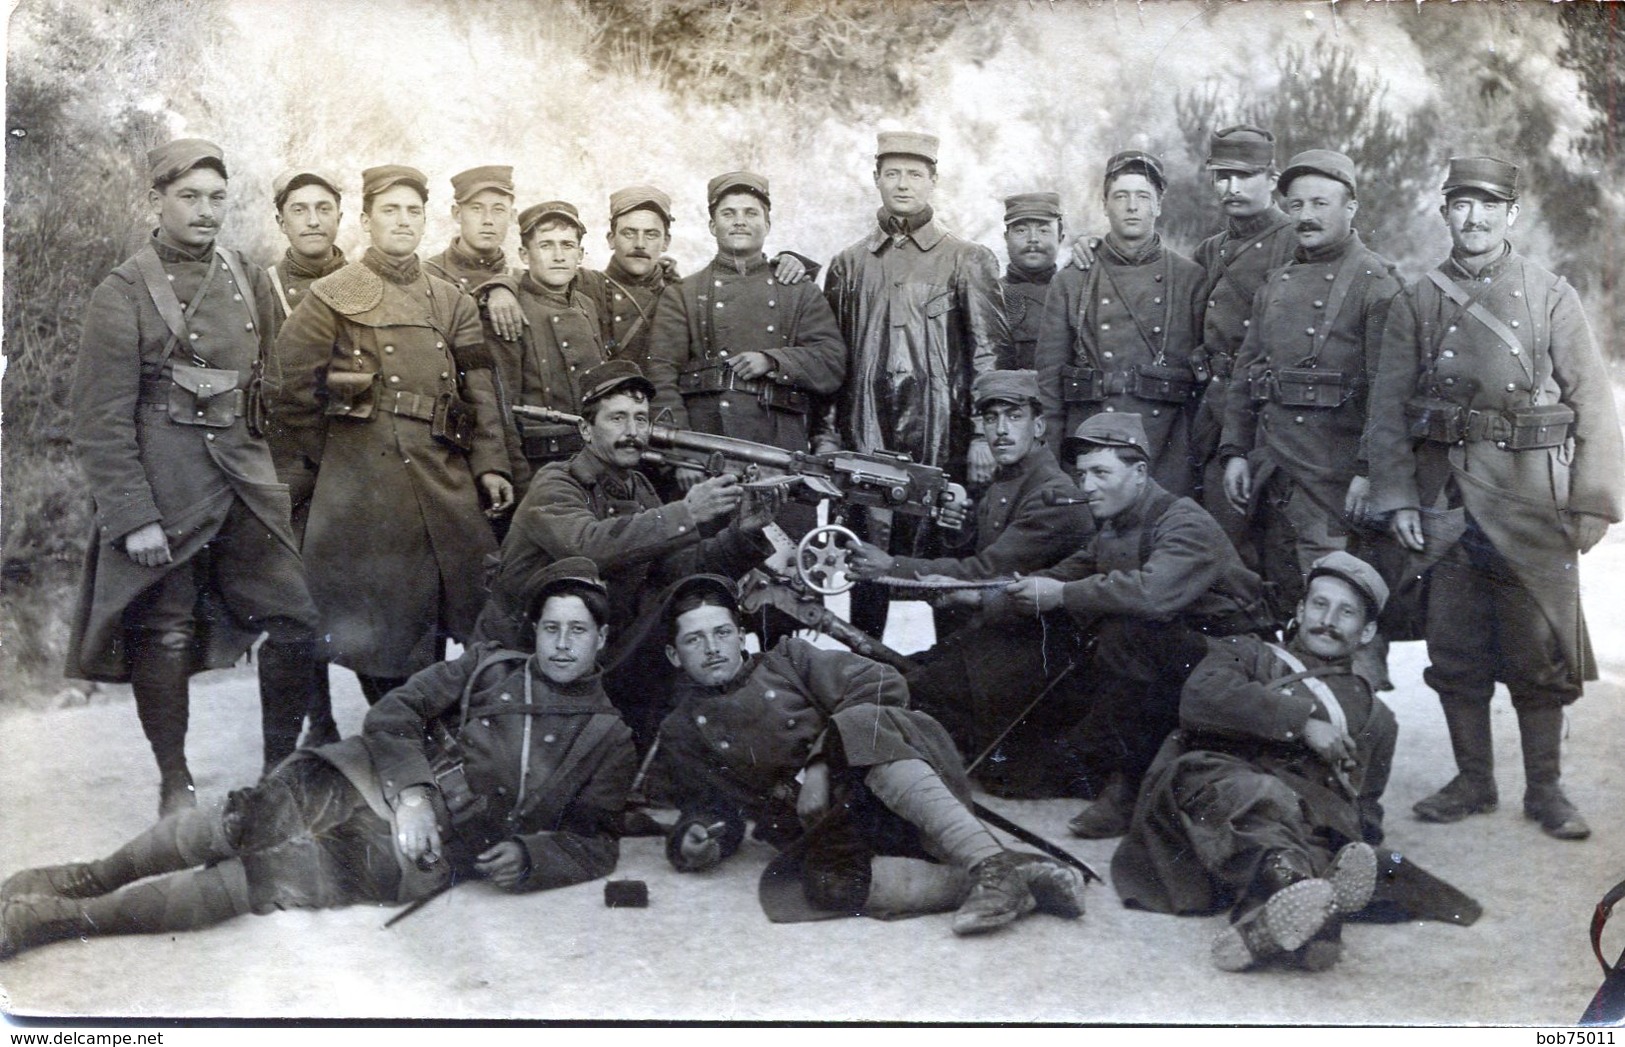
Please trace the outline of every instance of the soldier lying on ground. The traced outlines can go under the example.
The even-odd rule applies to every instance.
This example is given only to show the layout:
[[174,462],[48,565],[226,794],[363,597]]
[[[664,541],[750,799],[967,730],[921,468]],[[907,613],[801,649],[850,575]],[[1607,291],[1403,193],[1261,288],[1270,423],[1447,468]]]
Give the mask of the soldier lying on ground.
[[[908,690],[898,671],[848,651],[821,649],[791,636],[763,655],[745,658],[734,583],[716,575],[699,575],[674,585],[667,599],[668,659],[685,674],[678,684],[677,707],[661,726],[659,755],[682,813],[669,836],[668,854],[675,868],[689,872],[711,868],[740,846],[748,817],[786,849],[763,875],[762,903],[775,922],[857,915],[889,916],[956,910],[952,930],[962,935],[994,930],[1037,908],[1071,918],[1081,914],[1084,882],[1079,872],[1049,858],[1006,850],[970,810],[969,780],[946,732],[927,715],[907,708]],[[786,813],[791,806],[807,831],[799,834]]]
[[1378,919],[1435,918],[1470,924],[1481,911],[1471,900],[1386,852],[1380,865],[1372,846],[1383,840],[1381,796],[1388,781],[1398,729],[1394,716],[1352,665],[1353,652],[1373,639],[1389,589],[1372,566],[1339,550],[1314,562],[1296,616],[1298,631],[1284,647],[1248,636],[1216,639],[1185,685],[1179,708],[1181,729],[1168,738],[1143,784],[1128,835],[1113,857],[1113,883],[1127,906],[1174,914],[1207,914],[1231,905],[1233,922],[1213,943],[1213,961],[1220,969],[1238,972],[1269,961],[1286,961],[1318,970],[1331,966],[1341,956],[1340,922],[1363,912]]
[[481,877],[514,892],[566,886],[606,875],[617,863],[619,844],[614,832],[636,767],[630,733],[610,706],[599,682],[597,658],[607,639],[607,595],[590,560],[561,560],[539,579],[532,602],[533,655],[475,644],[458,659],[422,670],[368,711],[363,734],[319,749],[297,751],[256,786],[232,792],[221,806],[193,808],[162,820],[104,859],[20,871],[0,888],[0,960],[32,947],[73,937],[182,931],[209,926],[245,913],[366,903],[392,905],[423,899],[464,878]]

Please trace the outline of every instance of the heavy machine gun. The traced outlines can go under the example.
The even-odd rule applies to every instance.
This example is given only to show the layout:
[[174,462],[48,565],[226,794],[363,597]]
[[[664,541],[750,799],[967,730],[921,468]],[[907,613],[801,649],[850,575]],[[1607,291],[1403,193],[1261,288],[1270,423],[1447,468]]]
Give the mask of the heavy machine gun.
[[[684,429],[657,421],[651,427],[648,441],[653,460],[719,474],[731,465],[760,467],[779,474],[765,479],[746,477],[759,485],[783,486],[787,496],[812,504],[827,498],[841,503],[931,519],[950,529],[959,528],[967,501],[966,491],[937,467],[914,462],[907,454],[880,451],[868,452],[846,451],[823,452],[789,451],[767,444]],[[580,416],[545,408],[516,404],[513,414],[555,424],[579,424]]]

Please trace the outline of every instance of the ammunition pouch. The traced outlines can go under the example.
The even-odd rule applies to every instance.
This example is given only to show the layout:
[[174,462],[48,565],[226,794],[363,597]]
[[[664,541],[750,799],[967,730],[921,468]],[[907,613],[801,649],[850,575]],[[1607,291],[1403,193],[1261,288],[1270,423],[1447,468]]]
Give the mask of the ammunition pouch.
[[1208,358],[1208,367],[1212,378],[1224,381],[1228,381],[1233,371],[1234,357],[1231,353],[1210,352]]
[[1454,401],[1435,397],[1418,396],[1407,400],[1404,406],[1408,435],[1413,439],[1442,443],[1455,443],[1463,438],[1467,409]]
[[466,453],[473,448],[476,419],[473,407],[448,391],[435,399],[431,419],[431,436],[441,443]]
[[1560,446],[1568,439],[1576,413],[1566,404],[1530,405],[1511,409],[1505,412],[1471,410],[1449,401],[1418,396],[1407,402],[1405,410],[1410,434],[1413,438],[1442,443],[1493,441],[1498,448],[1511,451],[1542,449]]
[[216,369],[186,364],[172,363],[172,382],[168,399],[169,420],[178,424],[202,426],[213,428],[230,428],[244,412],[243,390],[237,389],[240,371],[233,369]]
[[578,427],[564,424],[539,422],[517,417],[516,422],[520,436],[524,458],[533,463],[542,463],[567,459],[585,447]]
[[1104,372],[1093,368],[1070,366],[1062,366],[1060,370],[1061,376],[1061,399],[1067,403],[1098,403],[1105,399],[1106,376]]
[[1274,371],[1267,371],[1251,379],[1250,385],[1252,398],[1256,401],[1271,401],[1287,407],[1325,409],[1338,407],[1352,395],[1354,382],[1339,371],[1310,368],[1284,368]]
[[786,384],[764,379],[741,379],[727,366],[708,365],[704,367],[678,373],[678,390],[685,397],[718,394],[728,392],[742,392],[756,397],[759,404],[766,408],[804,415],[810,410],[811,402],[809,394]]
[[326,375],[325,387],[327,399],[324,415],[365,421],[372,418],[377,407],[378,375],[371,372],[330,371]]
[[1195,398],[1200,390],[1192,372],[1187,368],[1171,367],[1152,364],[1140,364],[1134,370],[1133,395],[1142,400],[1180,404],[1186,403]]

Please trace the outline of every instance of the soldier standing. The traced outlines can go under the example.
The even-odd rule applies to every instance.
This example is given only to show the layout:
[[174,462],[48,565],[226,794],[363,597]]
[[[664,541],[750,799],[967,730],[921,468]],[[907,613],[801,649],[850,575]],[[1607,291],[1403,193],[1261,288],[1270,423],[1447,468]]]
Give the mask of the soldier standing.
[[1225,229],[1199,243],[1193,258],[1204,270],[1205,307],[1201,333],[1202,354],[1210,375],[1192,424],[1191,451],[1199,476],[1203,504],[1238,546],[1243,546],[1244,519],[1225,495],[1223,484],[1224,461],[1217,455],[1234,361],[1248,330],[1253,303],[1269,272],[1290,262],[1297,243],[1291,220],[1273,202],[1278,177],[1272,133],[1256,127],[1236,126],[1213,132],[1206,164],[1225,219]]
[[[1257,294],[1226,398],[1220,453],[1225,457],[1225,491],[1235,507],[1248,509],[1249,531],[1263,578],[1275,588],[1273,604],[1278,622],[1284,625],[1303,596],[1303,578],[1317,558],[1349,547],[1351,526],[1364,518],[1368,483],[1362,434],[1367,416],[1368,378],[1374,373],[1389,304],[1400,285],[1390,263],[1365,247],[1352,224],[1358,207],[1356,171],[1349,157],[1325,149],[1298,153],[1278,180],[1299,241],[1293,263],[1273,272]],[[1356,660],[1379,689],[1387,682],[1382,663],[1386,645],[1380,638]]]
[[1433,564],[1428,574],[1425,634],[1431,663],[1424,677],[1441,699],[1458,775],[1413,809],[1424,821],[1451,822],[1497,807],[1489,704],[1496,680],[1507,683],[1519,722],[1525,773],[1524,813],[1557,839],[1584,839],[1590,829],[1559,786],[1563,708],[1580,696],[1584,682],[1597,678],[1580,602],[1576,557],[1592,548],[1621,516],[1622,455],[1620,429],[1608,376],[1575,291],[1566,281],[1520,256],[1505,238],[1518,214],[1518,168],[1497,158],[1451,158],[1441,210],[1452,240],[1451,256],[1395,300],[1385,335],[1369,434],[1374,509],[1394,512],[1393,528],[1401,542]]
[[[768,179],[752,172],[738,171],[713,177],[707,189],[711,231],[717,240],[717,253],[708,266],[663,295],[656,316],[648,376],[656,388],[654,411],[670,411],[675,425],[803,452],[809,449],[807,421],[814,395],[835,393],[846,375],[846,349],[827,301],[810,280],[784,286],[776,278],[762,247],[772,224]],[[796,538],[816,525],[815,507],[796,502],[781,509],[780,520]],[[698,469],[679,469],[678,480],[686,488],[702,477]]]
[[536,469],[549,462],[567,460],[584,446],[576,427],[512,417],[512,404],[546,407],[569,413],[580,412],[582,376],[604,360],[598,312],[591,298],[582,291],[579,278],[586,229],[575,206],[565,201],[549,201],[526,208],[519,216],[520,256],[529,268],[519,278],[503,278],[503,287],[511,284],[525,320],[515,341],[501,339],[493,322],[486,320],[486,339],[495,363],[517,500],[522,498]]
[[1096,249],[1095,261],[1086,272],[1073,267],[1057,277],[1048,296],[1035,356],[1046,418],[1051,431],[1066,434],[1097,413],[1125,411],[1142,415],[1150,443],[1152,477],[1169,493],[1182,497],[1193,490],[1196,478],[1189,447],[1190,422],[1206,370],[1197,355],[1202,271],[1194,262],[1164,247],[1155,227],[1167,181],[1160,161],[1149,153],[1127,150],[1108,159],[1102,195],[1111,231]]
[[160,816],[195,805],[194,790],[184,751],[189,715],[189,676],[197,670],[230,666],[264,630],[259,666],[265,765],[269,768],[294,750],[310,689],[316,616],[290,525],[290,505],[264,438],[249,426],[250,379],[271,345],[277,323],[270,284],[262,270],[216,240],[227,194],[226,165],[218,145],[186,138],[152,150],[150,203],[159,223],[150,240],[97,287],[88,306],[73,384],[73,442],[97,509],[97,535],[87,558],[65,669],[68,676],[132,684],[137,713],[160,770]]
[[427,179],[414,168],[392,165],[363,171],[363,226],[373,243],[361,260],[317,281],[285,325],[276,346],[275,407],[291,438],[322,449],[303,552],[324,624],[325,654],[356,672],[370,703],[440,657],[445,637],[467,640],[484,597],[481,583],[485,557],[497,548],[481,512],[482,496],[493,514],[507,510],[513,497],[490,366],[474,301],[454,286],[425,272],[415,252],[423,234]]
[[503,246],[513,217],[514,191],[511,166],[489,165],[470,169],[453,176],[451,182],[455,194],[450,214],[460,229],[445,250],[421,263],[430,275],[451,282],[461,290],[473,294],[484,282],[509,272]]
[[[279,175],[272,184],[278,226],[290,243],[282,258],[268,268],[280,320],[285,320],[297,303],[304,299],[312,282],[345,266],[347,259],[334,242],[342,215],[341,193],[337,179],[319,172],[296,168]],[[279,479],[289,486],[294,534],[302,546],[320,453],[307,454],[276,433],[273,418],[270,439]],[[310,748],[340,740],[332,712],[328,662],[317,659],[306,717],[309,725],[300,745]]]
[[[990,250],[952,235],[936,217],[930,203],[937,183],[938,137],[914,132],[880,132],[873,180],[882,201],[877,228],[833,259],[824,286],[849,352],[848,378],[815,434],[815,449],[885,450],[909,453],[917,462],[944,468],[956,481],[984,485],[992,476],[995,462],[986,442],[975,431],[970,399],[974,376],[995,368],[999,353],[1008,349],[1009,338],[995,256]],[[891,521],[856,510],[847,520],[856,533],[889,553],[930,557],[937,553],[937,533],[914,517]],[[851,592],[852,624],[877,637],[883,635],[889,599],[884,589],[865,582]]]
[[1056,261],[1063,233],[1063,220],[1059,194],[1051,192],[1033,192],[1008,196],[1005,201],[1005,241],[1009,260],[1003,280],[1004,299],[1010,332],[1009,352],[1001,354],[998,367],[1008,370],[1031,370],[1034,366],[1035,352],[1047,290],[1057,271]]

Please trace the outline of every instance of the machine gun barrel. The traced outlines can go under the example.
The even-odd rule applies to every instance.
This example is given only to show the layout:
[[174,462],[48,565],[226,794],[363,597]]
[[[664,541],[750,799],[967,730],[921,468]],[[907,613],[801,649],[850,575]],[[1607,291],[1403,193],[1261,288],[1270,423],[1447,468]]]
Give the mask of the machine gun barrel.
[[[755,465],[802,478],[803,483],[797,497],[814,503],[824,498],[836,498],[858,505],[894,510],[905,514],[937,518],[945,507],[967,500],[962,486],[951,482],[940,468],[916,463],[904,455],[881,452],[868,453],[844,451],[822,454],[788,450],[747,440],[655,423],[650,428],[648,443],[651,448],[701,455],[708,461],[687,463],[715,471],[711,463],[719,461]],[[547,408],[517,405],[512,410],[517,415],[557,424],[579,424],[580,416]],[[957,527],[945,521],[944,526]]]

